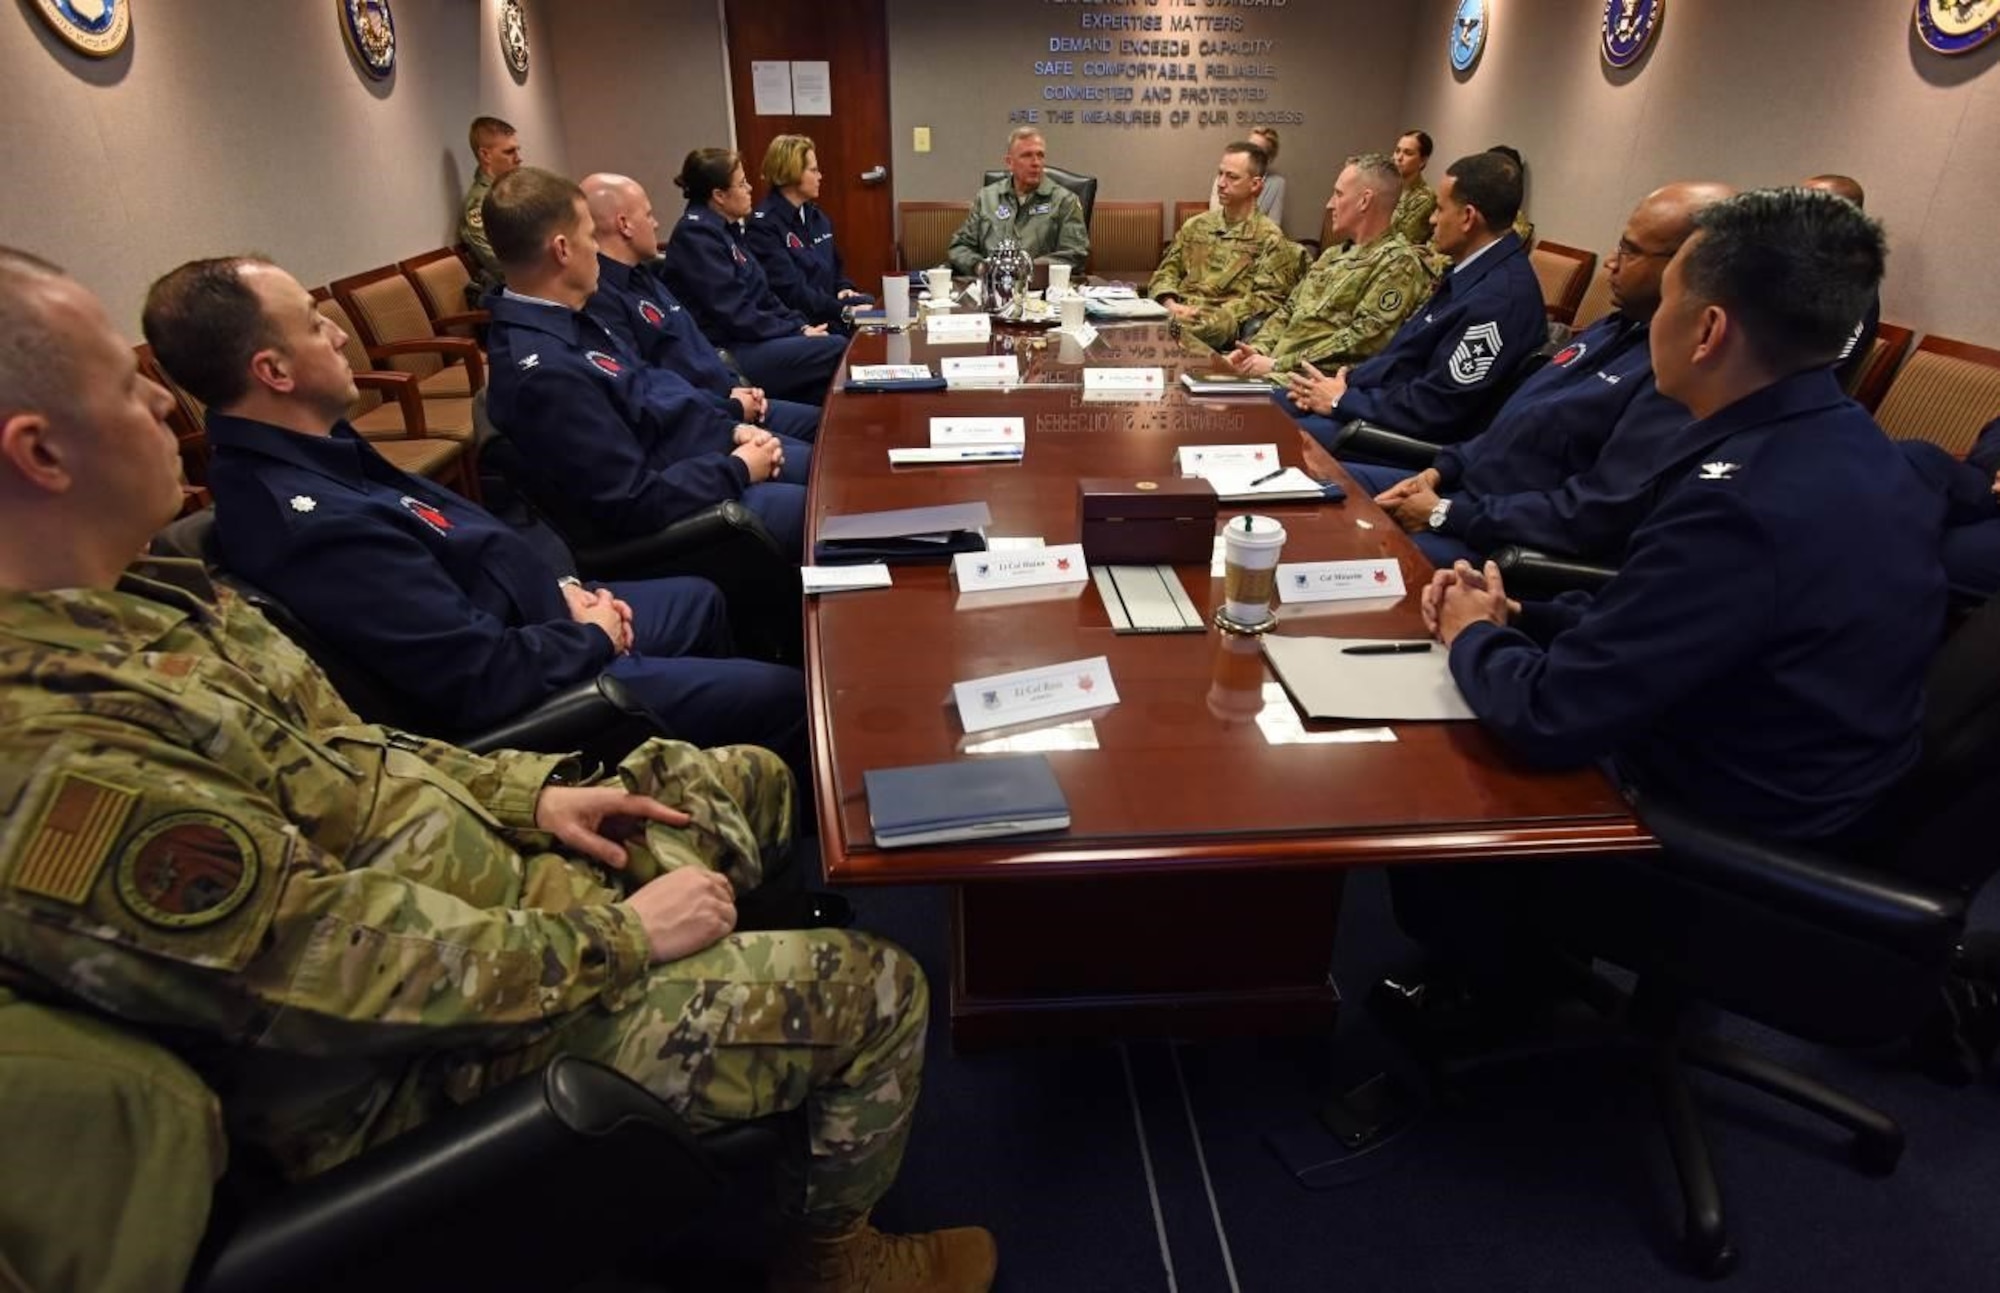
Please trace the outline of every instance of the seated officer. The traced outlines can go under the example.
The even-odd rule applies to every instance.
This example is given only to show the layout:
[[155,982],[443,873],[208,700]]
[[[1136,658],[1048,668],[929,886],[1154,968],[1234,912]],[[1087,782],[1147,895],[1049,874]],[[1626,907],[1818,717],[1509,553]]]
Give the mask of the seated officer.
[[1511,228],[1521,200],[1521,174],[1511,161],[1497,154],[1481,153],[1458,159],[1447,170],[1432,217],[1434,249],[1454,262],[1424,307],[1401,327],[1384,350],[1362,364],[1325,376],[1309,364],[1291,376],[1290,399],[1308,432],[1330,449],[1341,424],[1361,418],[1415,438],[1446,445],[1470,437],[1490,416],[1496,392],[1503,390],[1546,340],[1546,316],[1540,287],[1521,242]]
[[1257,209],[1267,159],[1262,149],[1249,142],[1229,144],[1218,166],[1215,190],[1222,206],[1193,218],[1179,230],[1166,256],[1147,285],[1146,294],[1164,304],[1183,330],[1217,350],[1230,347],[1248,320],[1278,309],[1298,278],[1299,251],[1279,226]]
[[808,404],[770,399],[761,388],[741,385],[693,319],[650,268],[659,258],[658,224],[647,190],[626,176],[601,173],[586,177],[582,184],[593,221],[600,271],[598,286],[584,311],[647,363],[677,373],[734,419],[763,425],[782,437],[809,442],[816,437],[820,410]]
[[242,600],[209,584],[197,562],[131,560],[181,505],[178,452],[164,419],[172,397],[145,379],[94,297],[56,270],[19,253],[0,251],[0,568],[0,767],[9,770],[9,829],[0,833],[0,949],[15,987],[38,999],[117,1019],[178,1050],[219,1093],[236,1142],[266,1150],[294,1177],[316,1174],[567,1051],[617,1067],[703,1130],[803,1105],[812,1149],[773,1282],[786,1290],[988,1289],[996,1258],[983,1230],[893,1239],[866,1224],[902,1156],[920,1076],[928,993],[916,963],[893,944],[850,931],[732,932],[736,900],[789,845],[792,781],[768,752],[649,741],[599,785],[564,784],[579,772],[566,757],[507,751],[485,756],[362,723],[308,659]]
[[1961,462],[1939,446],[1921,441],[1899,441],[1900,452],[1945,506],[1941,552],[1944,573],[1954,602],[1976,604],[2000,593],[2000,418],[1986,424],[1966,458]]
[[1698,455],[1663,491],[1617,575],[1596,598],[1520,607],[1507,601],[1496,568],[1441,570],[1423,598],[1427,618],[1450,651],[1451,672],[1478,718],[1524,756],[1552,766],[1608,759],[1611,772],[1640,797],[1658,793],[1733,828],[1768,838],[1842,846],[1868,839],[1871,812],[1918,758],[1922,683],[1943,621],[1944,582],[1936,561],[1937,505],[1866,413],[1843,396],[1829,366],[1880,280],[1885,253],[1880,227],[1847,202],[1798,189],[1753,192],[1712,204],[1695,214],[1696,231],[1669,263],[1649,337],[1658,389],[1695,415],[1681,434]]
[[1251,375],[1288,374],[1308,362],[1337,367],[1358,362],[1378,352],[1414,310],[1430,296],[1435,278],[1424,256],[1393,231],[1389,222],[1398,181],[1394,167],[1378,153],[1349,159],[1336,178],[1327,209],[1332,213],[1331,244],[1249,342],[1238,343],[1226,358],[1235,371]]
[[1437,206],[1438,194],[1424,178],[1424,171],[1434,151],[1434,142],[1427,132],[1412,128],[1399,136],[1392,152],[1393,164],[1399,175],[1399,189],[1392,217],[1392,228],[1414,246],[1423,245],[1431,237],[1431,217]]
[[[1632,531],[1650,509],[1657,482],[1699,449],[1684,437],[1687,409],[1659,393],[1652,375],[1648,327],[1660,301],[1660,281],[1667,261],[1692,232],[1697,209],[1732,194],[1727,186],[1705,182],[1664,186],[1644,198],[1628,219],[1608,266],[1613,311],[1577,336],[1508,399],[1485,430],[1468,441],[1442,448],[1433,466],[1419,473],[1343,461],[1342,465],[1401,524],[1435,565],[1443,568],[1511,543],[1557,553],[1618,560]],[[1310,455],[1319,446],[1302,435]]]
[[357,390],[340,350],[346,339],[290,274],[260,259],[192,261],[152,285],[143,324],[162,366],[208,407],[209,473],[221,563],[282,600],[312,632],[384,680],[430,733],[458,734],[496,726],[568,686],[607,671],[622,680],[670,733],[695,745],[754,744],[779,752],[801,785],[809,778],[802,675],[787,667],[731,658],[725,606],[716,587],[700,579],[641,580],[593,590],[547,565],[525,538],[472,503],[389,464],[343,420]]
[[785,553],[797,555],[804,549],[804,487],[776,479],[789,465],[787,444],[757,427],[735,425],[733,450],[709,445],[724,414],[670,371],[647,366],[581,310],[597,286],[599,266],[589,213],[579,187],[537,168],[523,168],[498,182],[486,202],[486,227],[509,277],[509,288],[486,300],[491,311],[489,399],[494,425],[548,472],[543,496],[557,509],[556,523],[574,544],[640,537],[719,502],[737,498],[759,515]]
[[743,225],[746,245],[757,258],[777,298],[812,321],[839,328],[846,308],[872,304],[873,298],[857,290],[845,273],[830,219],[818,205],[822,176],[813,140],[803,135],[785,134],[775,137],[765,155],[762,171],[771,191]]
[[1024,125],[1011,132],[1004,160],[1008,175],[976,192],[967,217],[948,245],[947,262],[961,276],[978,276],[991,253],[1005,240],[1011,240],[1039,264],[1064,263],[1080,271],[1090,255],[1089,233],[1079,197],[1046,176],[1046,145],[1040,130]]
[[773,292],[763,270],[744,245],[743,222],[752,210],[751,189],[737,152],[711,147],[690,152],[676,181],[688,203],[656,270],[695,314],[704,334],[729,349],[746,374],[781,398],[819,405],[846,352],[846,340],[785,304]]
[[477,170],[462,203],[462,213],[457,232],[460,241],[470,249],[480,270],[466,288],[468,308],[479,308],[481,299],[504,281],[504,274],[484,233],[482,207],[484,197],[497,179],[522,165],[522,150],[516,130],[504,120],[489,116],[476,117],[469,128],[469,140]]

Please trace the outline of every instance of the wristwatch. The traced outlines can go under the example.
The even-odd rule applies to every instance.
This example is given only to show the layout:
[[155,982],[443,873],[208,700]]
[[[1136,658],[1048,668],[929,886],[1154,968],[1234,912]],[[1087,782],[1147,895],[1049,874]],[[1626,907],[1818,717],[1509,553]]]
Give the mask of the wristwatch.
[[582,588],[582,581],[576,575],[566,575],[559,578],[557,582],[559,589],[565,589],[573,587]]
[[1435,505],[1429,514],[1427,528],[1433,532],[1441,531],[1452,505],[1452,500],[1448,498],[1443,498]]

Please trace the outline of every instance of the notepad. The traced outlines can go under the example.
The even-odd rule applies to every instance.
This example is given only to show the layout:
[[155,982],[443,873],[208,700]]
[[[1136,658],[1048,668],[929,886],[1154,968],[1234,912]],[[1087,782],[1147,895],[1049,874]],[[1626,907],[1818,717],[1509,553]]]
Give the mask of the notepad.
[[877,847],[891,848],[984,839],[1067,828],[1071,822],[1067,802],[1046,756],[1019,755],[865,771],[863,777],[871,825]]
[[1290,695],[1307,716],[1316,719],[1403,720],[1468,720],[1476,718],[1449,671],[1449,652],[1442,648],[1414,654],[1345,655],[1344,647],[1380,645],[1378,640],[1270,635],[1260,641],[1267,659]]

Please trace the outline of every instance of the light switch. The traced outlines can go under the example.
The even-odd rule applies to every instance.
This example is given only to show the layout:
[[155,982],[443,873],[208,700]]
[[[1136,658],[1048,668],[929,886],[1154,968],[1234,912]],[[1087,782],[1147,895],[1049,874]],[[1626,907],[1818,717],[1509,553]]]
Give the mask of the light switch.
[[918,126],[913,129],[913,147],[915,152],[921,154],[931,152],[931,129],[926,126]]

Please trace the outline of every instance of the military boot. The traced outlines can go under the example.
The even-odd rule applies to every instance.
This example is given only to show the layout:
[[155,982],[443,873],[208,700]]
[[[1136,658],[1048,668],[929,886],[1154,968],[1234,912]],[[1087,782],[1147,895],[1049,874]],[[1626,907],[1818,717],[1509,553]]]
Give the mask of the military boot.
[[770,1293],[987,1293],[995,1276],[998,1255],[992,1235],[981,1227],[964,1227],[906,1236],[884,1234],[862,1219],[838,1231],[803,1231],[788,1243],[771,1271]]

